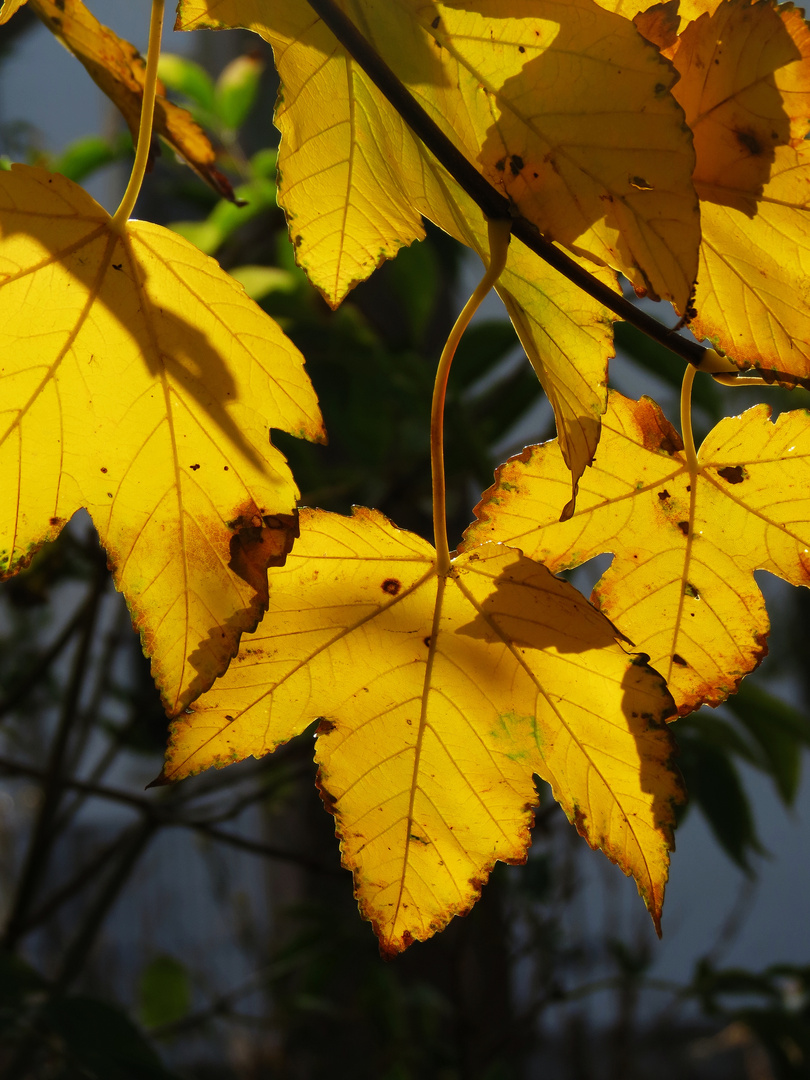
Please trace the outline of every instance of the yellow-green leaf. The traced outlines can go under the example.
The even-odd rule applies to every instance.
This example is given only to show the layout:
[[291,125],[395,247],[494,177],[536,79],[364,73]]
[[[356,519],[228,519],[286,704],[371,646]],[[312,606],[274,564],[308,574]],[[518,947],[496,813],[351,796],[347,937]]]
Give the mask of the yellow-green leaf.
[[225,670],[243,631],[254,629],[267,604],[266,566],[282,561],[295,533],[297,492],[284,458],[268,441],[271,426],[312,440],[324,437],[316,400],[297,349],[216,263],[177,235],[146,222],[129,222],[119,234],[109,215],[78,186],[44,170],[16,166],[0,175],[0,477],[0,572],[5,577],[24,567],[41,544],[56,535],[78,507],[88,508],[107,551],[118,588],[125,594],[168,710],[181,709]]
[[[80,0],[30,0],[30,7],[61,42],[83,65],[92,79],[120,110],[136,143],[139,128],[145,71],[145,61],[136,48],[99,22]],[[155,105],[154,130],[207,183],[220,195],[232,200],[233,192],[230,182],[216,167],[216,153],[207,136],[186,110],[178,107],[166,99],[164,86],[159,82]]]
[[269,612],[256,634],[247,637],[225,676],[174,723],[164,775],[166,781],[271,751],[321,717],[316,750],[323,800],[335,816],[345,865],[352,869],[361,910],[373,923],[386,956],[426,938],[473,905],[495,861],[524,862],[536,796],[531,775],[541,775],[582,835],[633,876],[658,926],[672,840],[673,805],[681,796],[680,781],[670,765],[671,746],[663,720],[673,705],[659,677],[618,645],[614,628],[573,589],[540,565],[501,545],[484,545],[455,558],[448,578],[438,576],[434,549],[418,537],[399,530],[375,511],[356,510],[353,518],[302,510],[300,539],[284,567],[274,572]]
[[681,77],[674,90],[694,133],[697,160],[695,183],[700,198],[703,235],[695,303],[697,317],[689,324],[698,337],[706,337],[741,365],[785,371],[804,378],[810,376],[810,216],[810,157],[804,140],[810,115],[810,32],[798,8],[740,0],[725,0],[710,17],[708,13],[689,25],[670,52]]
[[772,424],[768,407],[761,404],[738,417],[723,419],[706,438],[699,453],[700,472],[691,478],[679,436],[650,399],[635,402],[612,392],[596,461],[582,479],[576,510],[570,521],[558,524],[555,508],[569,480],[556,442],[534,447],[499,468],[495,483],[476,510],[478,521],[468,530],[466,544],[497,541],[515,546],[555,571],[577,566],[604,552],[614,552],[615,560],[594,589],[593,600],[665,678],[682,715],[705,703],[716,705],[724,700],[765,655],[769,621],[753,572],[763,568],[796,585],[810,585],[810,418],[804,410],[784,414]]

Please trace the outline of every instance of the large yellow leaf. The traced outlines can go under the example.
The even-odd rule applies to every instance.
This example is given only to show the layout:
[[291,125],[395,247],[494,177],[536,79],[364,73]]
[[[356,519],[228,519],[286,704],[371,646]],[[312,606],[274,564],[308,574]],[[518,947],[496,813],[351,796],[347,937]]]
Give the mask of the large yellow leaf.
[[810,376],[810,320],[808,192],[810,185],[810,158],[803,142],[810,115],[810,32],[797,8],[738,0],[725,0],[712,15],[705,14],[687,28],[671,52],[681,78],[674,91],[694,132],[697,161],[695,181],[701,204],[703,235],[695,303],[698,317],[689,324],[698,337],[707,337],[740,364],[786,371],[804,378]]
[[254,629],[267,603],[266,565],[282,561],[296,532],[296,489],[283,456],[267,441],[271,426],[311,439],[323,438],[315,395],[304,372],[302,357],[276,326],[215,263],[177,235],[146,222],[129,222],[119,234],[108,214],[77,185],[43,170],[18,166],[0,174],[0,425],[0,572],[5,577],[24,567],[41,543],[54,537],[79,506],[89,509],[143,641],[168,710],[177,711],[222,673],[237,649],[241,631]]
[[476,510],[478,522],[467,531],[467,544],[496,541],[513,545],[555,571],[576,566],[604,552],[615,553],[614,561],[595,588],[593,599],[634,645],[649,654],[651,664],[664,675],[682,715],[705,703],[719,705],[765,654],[769,621],[753,572],[763,568],[796,585],[810,585],[810,418],[804,410],[785,414],[772,424],[768,407],[762,404],[737,417],[722,420],[704,441],[698,456],[700,472],[691,478],[679,436],[650,399],[634,402],[612,392],[596,462],[582,479],[576,512],[569,522],[557,523],[554,507],[568,481],[556,442],[529,449],[499,468],[495,483]]
[[[279,189],[299,263],[331,304],[338,305],[350,288],[401,247],[423,236],[422,214],[484,257],[487,253],[487,226],[480,210],[415,138],[390,105],[304,2],[261,4],[238,0],[181,0],[178,27],[245,25],[273,43],[282,86],[275,118],[281,129]],[[613,353],[610,313],[520,245],[513,244],[498,288],[529,357],[553,405],[563,449],[572,472],[573,487],[595,452],[605,400],[606,367]],[[607,282],[613,284],[613,274],[592,267]]]
[[[479,0],[474,8],[421,0],[395,0],[382,6],[369,0],[346,0],[346,11],[441,129],[544,234],[571,250],[622,271],[639,287],[686,304],[695,277],[699,239],[697,200],[690,180],[695,158],[682,115],[669,92],[673,71],[625,19],[600,9],[589,0],[536,0],[529,15],[522,0]],[[419,213],[433,216],[419,201],[425,152],[378,92],[302,0],[180,0],[178,28],[245,26],[273,43],[282,84],[277,120],[282,131],[280,198],[288,213],[301,260],[336,303],[354,281],[420,234]]]
[[345,865],[352,869],[361,910],[373,923],[385,955],[393,954],[439,930],[454,915],[469,911],[495,861],[524,862],[536,796],[531,775],[543,777],[580,833],[633,876],[658,926],[672,838],[673,806],[681,797],[680,781],[669,763],[672,747],[662,720],[672,705],[659,677],[617,645],[615,629],[570,586],[516,551],[489,544],[455,558],[448,578],[437,575],[434,549],[418,537],[397,529],[376,511],[356,510],[352,519],[317,511],[301,511],[301,537],[283,569],[274,572],[269,612],[257,633],[245,638],[227,673],[174,724],[163,779],[170,780],[270,751],[321,717],[316,750],[323,800],[335,816]]
[[[135,47],[98,21],[80,0],[30,0],[30,7],[61,42],[83,65],[93,80],[120,110],[136,143],[139,128],[146,62]],[[188,112],[167,100],[164,87],[158,83],[153,130],[178,154],[221,196],[233,200],[234,196],[230,181],[216,168],[216,153],[207,136]]]

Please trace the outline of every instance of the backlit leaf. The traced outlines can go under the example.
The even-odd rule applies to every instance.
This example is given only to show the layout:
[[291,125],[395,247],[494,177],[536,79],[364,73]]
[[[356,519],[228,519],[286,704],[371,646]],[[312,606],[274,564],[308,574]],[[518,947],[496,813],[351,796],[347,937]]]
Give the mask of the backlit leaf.
[[26,2],[26,0],[5,0],[0,7],[0,25],[7,22]]
[[[487,226],[480,210],[415,138],[390,105],[304,2],[250,6],[242,0],[181,0],[178,27],[245,25],[273,44],[282,87],[275,117],[283,135],[279,155],[279,201],[285,208],[297,261],[334,307],[352,287],[403,246],[423,237],[422,214],[483,256],[487,254]],[[516,242],[497,288],[552,404],[574,485],[595,452],[604,407],[607,360],[612,356],[610,313]],[[614,283],[611,272],[592,267],[607,283]]]
[[[574,252],[623,271],[638,287],[685,304],[695,277],[699,236],[697,202],[691,182],[694,154],[681,112],[668,92],[674,73],[627,20],[598,8],[589,0],[536,0],[528,16],[522,0],[478,0],[474,10],[443,3],[400,0],[381,6],[366,0],[352,0],[345,8],[372,44],[451,140],[546,235]],[[303,0],[256,4],[250,0],[180,0],[178,28],[245,26],[273,43],[283,90],[275,118],[283,133],[280,194],[302,262],[334,302],[398,248],[421,235],[419,213],[434,216],[418,202],[425,151]]]
[[695,301],[698,316],[689,324],[698,337],[707,337],[740,364],[782,370],[804,377],[810,376],[810,217],[810,156],[804,141],[810,115],[810,32],[798,8],[738,0],[725,0],[710,17],[707,13],[687,27],[670,54],[682,77],[674,89],[694,133],[697,160],[695,183],[700,198],[703,236]]
[[594,590],[593,600],[664,676],[681,714],[723,701],[765,654],[769,623],[763,598],[752,573],[763,568],[794,584],[810,585],[810,418],[805,411],[785,413],[773,424],[768,406],[758,405],[739,417],[723,419],[706,438],[699,452],[700,473],[690,478],[680,437],[649,398],[634,402],[612,392],[596,461],[582,479],[575,513],[569,522],[557,523],[556,504],[569,479],[556,442],[528,449],[499,468],[495,483],[476,510],[478,520],[467,532],[467,544],[496,541],[512,545],[557,571],[579,565],[602,553],[613,552],[615,559]]
[[323,436],[316,400],[297,350],[219,266],[177,235],[146,222],[129,222],[119,235],[109,215],[78,186],[44,170],[16,166],[0,175],[0,367],[3,391],[0,409],[0,574],[7,577],[25,566],[39,546],[56,535],[78,507],[88,508],[108,554],[118,588],[125,594],[168,710],[180,709],[226,668],[243,631],[255,628],[267,602],[266,565],[281,562],[296,532],[296,488],[283,457],[268,441],[271,426],[314,440]]
[[[139,127],[145,70],[145,61],[135,47],[98,21],[80,0],[30,0],[30,6],[53,33],[81,62],[93,80],[121,111],[135,143]],[[221,196],[232,199],[233,194],[230,182],[216,167],[216,154],[208,138],[189,113],[166,99],[164,87],[159,82],[154,117],[154,134],[160,136]]]
[[532,774],[542,776],[582,835],[632,875],[658,926],[672,838],[673,804],[680,799],[680,780],[669,764],[671,745],[662,720],[673,706],[659,678],[617,643],[615,629],[570,586],[515,550],[487,544],[455,558],[448,578],[438,576],[434,549],[424,541],[396,528],[376,511],[356,510],[352,519],[319,511],[301,511],[301,537],[284,567],[274,572],[269,611],[257,633],[247,637],[225,676],[174,723],[163,779],[172,780],[247,757],[265,755],[320,717],[316,753],[322,797],[335,817],[345,865],[353,870],[361,911],[372,921],[386,956],[426,938],[473,905],[495,861],[524,862],[536,797]]

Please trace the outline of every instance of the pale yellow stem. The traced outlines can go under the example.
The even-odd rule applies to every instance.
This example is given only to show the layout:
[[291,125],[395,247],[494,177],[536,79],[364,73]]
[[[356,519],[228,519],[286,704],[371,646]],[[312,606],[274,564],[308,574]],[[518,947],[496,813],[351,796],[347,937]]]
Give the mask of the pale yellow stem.
[[121,202],[112,219],[113,227],[120,231],[129,219],[135,206],[146,170],[151,142],[157,79],[157,71],[161,45],[165,0],[152,0],[150,30],[140,124],[135,160],[129,181]]
[[440,358],[435,379],[431,416],[431,457],[434,525],[434,540],[437,553],[437,572],[443,576],[448,573],[451,563],[447,536],[446,513],[446,492],[444,466],[443,437],[444,406],[449,372],[458,344],[472,317],[486,296],[497,281],[505,267],[511,233],[511,222],[507,219],[492,219],[488,222],[490,261],[486,272],[460,314],[448,338]]
[[697,370],[691,365],[687,365],[684,374],[681,391],[680,406],[681,430],[689,472],[693,479],[697,475],[699,468],[693,435],[691,409],[691,400],[692,388]]

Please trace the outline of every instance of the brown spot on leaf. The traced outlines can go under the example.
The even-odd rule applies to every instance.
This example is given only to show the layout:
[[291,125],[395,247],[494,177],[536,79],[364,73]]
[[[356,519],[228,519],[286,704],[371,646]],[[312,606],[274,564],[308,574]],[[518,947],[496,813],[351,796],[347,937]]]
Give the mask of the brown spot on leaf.
[[432,22],[431,23],[431,27],[436,30],[439,26],[441,21],[439,16],[436,16]]
[[383,581],[381,587],[382,591],[392,596],[396,596],[401,590],[401,584],[399,580],[392,578],[388,578]]
[[733,132],[741,147],[747,151],[750,156],[761,156],[763,153],[763,148],[756,134],[751,130],[741,129]]
[[101,467],[100,471],[106,474],[108,470],[107,469],[106,467]]
[[689,521],[680,521],[676,524],[685,537],[689,536]]
[[672,656],[673,662],[677,665],[684,667],[688,666],[688,662],[677,653]]
[[524,166],[524,160],[518,155],[511,155],[509,160],[510,170],[512,173],[513,177],[517,177]]
[[196,471],[200,469],[201,466],[198,464],[194,464],[189,467],[192,471]]
[[716,470],[720,476],[730,484],[740,484],[746,477],[745,473],[742,466],[729,467],[731,466]]
[[66,524],[66,519],[64,518],[54,516],[49,519],[49,523],[51,527],[57,527],[61,528]]
[[316,735],[319,736],[328,735],[337,728],[335,723],[325,718],[321,718],[317,729],[316,730]]
[[667,500],[671,497],[669,492],[665,489],[658,493],[658,499],[663,502],[663,501]]
[[506,163],[506,159],[504,156],[495,162],[495,169],[501,172],[505,170]]
[[698,590],[695,586],[688,582],[684,585],[684,593],[685,595],[695,599],[700,599],[700,594]]
[[251,502],[244,506],[234,519],[226,524],[235,533],[230,539],[230,553],[229,568],[252,587],[260,597],[265,611],[269,600],[267,568],[284,565],[295,540],[299,535],[298,513],[273,515],[263,515],[258,507]]
[[648,450],[654,452],[660,452],[671,456],[676,452],[683,450],[683,442],[678,432],[666,418],[657,404],[651,399],[643,396],[638,403],[635,412],[635,418],[644,447]]

